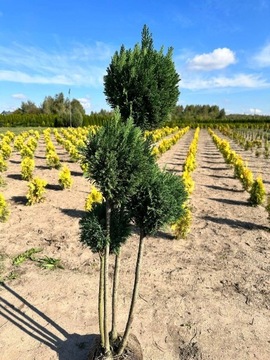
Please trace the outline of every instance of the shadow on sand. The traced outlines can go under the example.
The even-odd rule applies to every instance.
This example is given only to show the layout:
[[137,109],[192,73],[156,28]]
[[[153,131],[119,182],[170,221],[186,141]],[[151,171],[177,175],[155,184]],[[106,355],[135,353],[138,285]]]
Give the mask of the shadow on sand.
[[70,209],[60,209],[63,214],[64,212],[64,214],[74,218],[81,218],[85,216],[87,212],[82,210]]
[[[70,334],[54,321],[5,284],[1,284],[4,289],[12,295],[14,296],[14,302],[18,303],[18,299],[22,303],[19,307],[15,306],[11,303],[2,297],[0,297],[1,301],[1,314],[6,320],[37,341],[47,346],[57,353],[59,360],[87,360],[90,349],[93,345],[99,339],[99,335],[93,334],[85,335],[75,334]],[[42,324],[46,321],[46,325],[40,325]],[[24,311],[20,310],[24,307]]]
[[22,178],[21,174],[8,174],[7,177],[15,180],[22,180]]
[[211,189],[224,191],[233,192],[237,192],[242,193],[245,191],[242,189],[240,190],[238,189],[226,187],[224,186],[225,187],[214,185],[202,185],[204,186]]
[[248,230],[258,230],[269,231],[270,229],[269,227],[261,225],[256,224],[251,222],[247,222],[225,218],[220,218],[209,216],[204,216],[203,219],[207,221],[213,222],[219,224],[227,225],[233,228],[242,228]]
[[10,199],[13,199],[11,200],[17,204],[22,205],[26,205],[28,200],[27,201],[27,197],[25,196],[14,196]]
[[209,200],[215,201],[223,203],[230,205],[246,206],[250,207],[250,204],[246,201],[234,200],[230,199],[218,198],[209,198]]
[[57,184],[48,184],[44,187],[49,190],[59,191],[63,190],[61,186]]

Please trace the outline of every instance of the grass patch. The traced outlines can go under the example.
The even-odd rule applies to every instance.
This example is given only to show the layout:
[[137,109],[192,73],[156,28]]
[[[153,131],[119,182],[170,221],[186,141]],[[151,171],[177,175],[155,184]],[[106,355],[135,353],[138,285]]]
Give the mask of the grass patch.
[[34,261],[36,260],[34,256],[37,253],[42,251],[42,249],[40,248],[32,248],[20,254],[13,258],[12,263],[14,265],[18,266],[22,264],[24,262],[29,259],[29,260]]
[[[63,265],[61,264],[61,260],[46,256],[42,257],[35,257],[35,255],[43,250],[40,248],[32,248],[12,258],[5,254],[0,252],[0,285],[7,281],[17,279],[23,273],[19,269],[20,265],[24,263],[25,261],[30,260],[36,264],[39,267],[46,270],[64,269]],[[8,269],[5,263],[9,259],[8,263],[10,264]],[[10,262],[10,257],[11,259],[11,265]]]
[[34,262],[36,262],[37,265],[43,269],[53,270],[58,268],[63,269],[63,267],[60,262],[60,259],[56,259],[51,257],[45,256],[42,258],[37,258],[36,259],[35,254],[40,252],[44,249],[38,248],[32,248],[18,255],[12,259],[12,265],[18,266],[25,262],[26,260],[30,260]]
[[49,127],[22,127],[18,126],[20,127],[0,127],[0,133],[7,133],[5,132],[9,131],[13,132],[16,136],[24,131],[29,131],[31,129],[39,131],[40,133],[44,130],[48,128]]
[[40,258],[36,260],[38,264],[38,266],[42,268],[43,269],[54,270],[58,268],[63,269],[63,267],[60,262],[60,259],[56,259],[51,257],[45,256],[44,258]]

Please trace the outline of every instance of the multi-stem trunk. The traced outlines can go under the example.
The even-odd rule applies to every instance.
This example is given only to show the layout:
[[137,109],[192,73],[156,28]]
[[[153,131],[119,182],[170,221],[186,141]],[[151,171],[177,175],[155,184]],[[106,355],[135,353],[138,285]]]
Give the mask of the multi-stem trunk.
[[104,322],[104,254],[100,254],[100,270],[99,289],[99,301],[98,305],[99,321],[99,327],[101,339],[101,345],[103,349],[105,345]]
[[112,325],[111,336],[112,342],[116,342],[118,335],[117,331],[118,311],[118,292],[119,276],[121,249],[119,249],[119,253],[115,256],[115,262],[114,275],[113,282],[112,303]]
[[106,230],[107,242],[105,250],[104,261],[104,344],[105,354],[107,358],[111,358],[110,344],[108,326],[108,280],[109,264],[110,242],[110,232],[111,210],[111,205],[109,201],[107,199],[106,204]]
[[129,335],[130,333],[131,327],[134,317],[135,306],[136,304],[138,295],[140,278],[140,271],[142,260],[143,255],[144,239],[145,238],[143,230],[141,228],[140,235],[139,246],[136,265],[134,282],[132,298],[129,313],[128,319],[123,337],[118,350],[117,355],[122,355],[123,352],[127,344]]

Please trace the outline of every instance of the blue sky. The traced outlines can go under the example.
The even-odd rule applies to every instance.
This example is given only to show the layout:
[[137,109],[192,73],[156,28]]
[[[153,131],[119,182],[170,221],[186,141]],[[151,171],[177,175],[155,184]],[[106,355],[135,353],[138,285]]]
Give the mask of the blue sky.
[[133,48],[141,39],[141,33],[144,23],[148,26],[153,37],[155,47],[158,51],[163,44],[165,52],[170,45],[174,48],[173,59],[181,80],[179,84],[180,91],[179,104],[185,106],[191,104],[204,104],[217,105],[228,113],[270,114],[270,0],[195,0],[191,1],[169,0],[101,0],[97,1],[89,0],[66,1],[58,0],[0,0],[0,111],[17,109],[23,101],[31,100],[39,106],[46,96],[63,92],[66,97],[71,88],[71,98],[79,99],[88,113],[105,109],[110,109],[106,102],[103,90],[103,77],[114,53],[124,44],[126,48]]

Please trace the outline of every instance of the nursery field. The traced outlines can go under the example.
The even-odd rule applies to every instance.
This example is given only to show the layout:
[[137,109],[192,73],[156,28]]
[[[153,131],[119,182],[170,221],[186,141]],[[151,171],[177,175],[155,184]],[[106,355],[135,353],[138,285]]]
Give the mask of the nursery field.
[[[264,205],[252,206],[248,203],[249,194],[234,175],[234,171],[226,162],[214,143],[207,129],[200,129],[196,157],[197,166],[191,176],[196,185],[189,199],[192,218],[190,231],[185,239],[175,240],[168,228],[146,240],[142,268],[139,296],[132,331],[141,343],[145,360],[187,360],[191,359],[232,360],[270,360],[270,221]],[[43,132],[38,140],[34,155],[35,166],[33,175],[47,182],[44,202],[27,206],[28,181],[21,179],[21,154],[14,149],[7,161],[7,169],[1,173],[6,184],[0,190],[8,205],[11,214],[6,222],[0,222],[0,277],[3,284],[0,288],[1,304],[0,331],[0,360],[86,360],[91,342],[99,331],[97,310],[98,298],[99,258],[80,243],[79,219],[85,214],[85,200],[90,191],[90,184],[84,176],[79,163],[71,160],[70,154],[51,132],[51,139],[61,164],[66,164],[71,172],[72,188],[62,189],[58,183],[59,169],[49,167],[46,161],[46,141]],[[127,316],[132,288],[138,243],[138,235],[134,233],[123,247],[119,296],[119,330],[123,329]],[[219,131],[214,130],[218,136],[229,141],[231,148],[246,161],[255,178],[261,175],[267,193],[270,194],[270,158],[251,148],[245,150],[241,145]],[[190,128],[171,148],[159,157],[158,164],[180,175],[191,143],[196,131]],[[17,256],[33,248],[37,251],[23,260]]]

